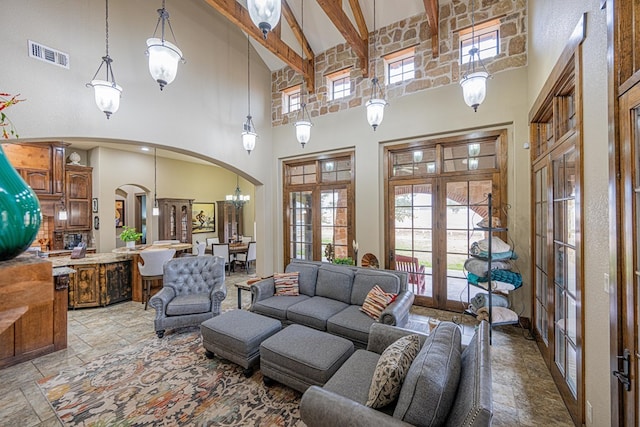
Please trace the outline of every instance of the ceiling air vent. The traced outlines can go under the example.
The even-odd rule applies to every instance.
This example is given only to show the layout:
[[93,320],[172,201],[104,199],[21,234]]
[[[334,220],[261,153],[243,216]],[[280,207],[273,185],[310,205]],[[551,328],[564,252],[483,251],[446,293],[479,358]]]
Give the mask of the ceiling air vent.
[[53,49],[39,43],[30,40],[28,41],[29,55],[30,57],[44,61],[64,68],[69,69],[69,56],[68,54],[55,49]]

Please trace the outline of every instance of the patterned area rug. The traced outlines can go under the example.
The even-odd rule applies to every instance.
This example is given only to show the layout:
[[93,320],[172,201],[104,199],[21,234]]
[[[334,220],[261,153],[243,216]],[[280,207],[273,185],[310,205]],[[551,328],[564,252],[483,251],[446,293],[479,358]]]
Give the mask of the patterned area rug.
[[99,426],[304,426],[299,417],[300,393],[279,384],[267,387],[263,385],[261,374],[258,369],[250,379],[245,378],[240,367],[232,363],[215,358],[210,360],[205,357],[198,329],[193,328],[184,333],[168,335],[163,339],[149,339],[111,355],[104,356],[79,368],[70,369],[38,382],[39,387],[64,425]]

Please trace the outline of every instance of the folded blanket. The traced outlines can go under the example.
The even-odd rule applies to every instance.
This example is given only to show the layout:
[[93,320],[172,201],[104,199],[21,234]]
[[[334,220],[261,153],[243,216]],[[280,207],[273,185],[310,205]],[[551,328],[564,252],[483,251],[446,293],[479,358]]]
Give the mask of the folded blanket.
[[[497,253],[510,251],[511,249],[510,245],[506,243],[498,237],[493,236],[491,240],[492,251]],[[479,251],[487,252],[491,250],[489,247],[489,239],[482,239],[472,244],[472,249],[475,245]]]
[[[506,251],[508,252],[496,253],[492,253],[492,261],[499,260],[516,259],[518,258],[517,254],[513,251]],[[483,260],[487,260],[489,253],[485,251],[480,251],[476,249],[474,251],[473,244],[470,251],[470,255]]]
[[[467,278],[468,282],[480,287],[488,291],[488,282],[486,278],[477,276],[472,273],[468,273]],[[496,280],[492,280],[491,285],[491,291],[511,291],[515,289],[515,286],[512,284]]]
[[[492,325],[506,324],[510,323],[514,323],[518,322],[518,315],[513,311],[507,308],[503,307],[493,307],[491,315],[492,319],[491,320]],[[489,320],[489,316],[488,307],[481,307],[477,312],[477,320]]]
[[[476,312],[483,307],[488,306],[489,303],[488,298],[488,294],[484,293],[478,293],[470,300],[470,304],[474,306]],[[508,307],[509,303],[508,299],[504,296],[496,294],[492,294],[492,307]]]
[[[477,258],[469,258],[464,265],[464,269],[478,276],[486,276],[488,269],[488,261]],[[497,269],[512,270],[514,266],[510,260],[492,260],[492,270]]]

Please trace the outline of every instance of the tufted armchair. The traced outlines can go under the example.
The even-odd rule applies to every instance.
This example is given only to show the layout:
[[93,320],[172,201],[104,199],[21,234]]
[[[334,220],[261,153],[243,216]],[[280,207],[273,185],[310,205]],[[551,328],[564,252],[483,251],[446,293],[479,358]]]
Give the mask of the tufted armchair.
[[150,305],[156,309],[156,315],[154,323],[156,333],[159,338],[163,337],[166,329],[200,325],[204,321],[220,314],[221,304],[226,296],[225,276],[224,271],[225,262],[222,258],[209,255],[204,256],[173,258],[164,265],[163,289],[150,299]]

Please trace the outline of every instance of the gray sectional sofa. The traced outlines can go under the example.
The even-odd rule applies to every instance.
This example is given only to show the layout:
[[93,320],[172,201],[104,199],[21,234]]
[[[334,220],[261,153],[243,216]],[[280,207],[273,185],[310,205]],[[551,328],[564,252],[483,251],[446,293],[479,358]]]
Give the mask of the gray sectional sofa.
[[300,296],[275,296],[275,286],[273,278],[268,278],[255,283],[251,286],[252,302],[250,310],[256,313],[280,320],[285,325],[294,323],[314,328],[351,340],[357,348],[365,348],[368,342],[370,326],[376,321],[360,310],[366,296],[373,286],[378,285],[386,292],[398,294],[397,299],[386,308],[378,319],[380,323],[402,327],[406,325],[410,309],[414,300],[414,294],[407,289],[407,274],[401,271],[381,270],[310,261],[295,260],[286,266],[285,272],[299,272],[299,284]]
[[372,326],[367,350],[357,350],[337,371],[323,387],[312,386],[305,391],[300,404],[301,419],[309,427],[374,426],[378,427],[415,425],[420,426],[487,427],[491,425],[492,411],[491,366],[489,347],[489,323],[482,321],[468,346],[462,350],[460,330],[457,325],[444,321],[427,337],[421,336],[422,348],[411,365],[403,382],[398,399],[393,403],[378,410],[365,406],[377,362],[385,348],[400,337],[416,332],[385,325],[377,324]]

